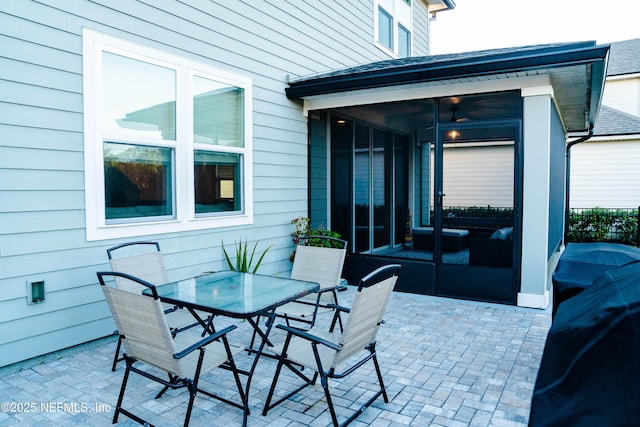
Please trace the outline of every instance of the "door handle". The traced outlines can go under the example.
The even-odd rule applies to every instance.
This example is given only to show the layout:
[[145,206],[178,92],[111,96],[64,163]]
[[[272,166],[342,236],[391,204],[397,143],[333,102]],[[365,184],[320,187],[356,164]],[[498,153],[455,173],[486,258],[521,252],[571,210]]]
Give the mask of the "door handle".
[[438,202],[439,206],[443,206],[443,198],[447,195],[442,192],[443,191],[438,191]]

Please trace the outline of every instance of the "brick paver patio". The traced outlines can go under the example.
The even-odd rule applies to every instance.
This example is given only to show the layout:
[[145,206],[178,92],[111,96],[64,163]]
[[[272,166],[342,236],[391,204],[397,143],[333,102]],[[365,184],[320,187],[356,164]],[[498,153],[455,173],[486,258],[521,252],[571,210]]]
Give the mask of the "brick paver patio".
[[[391,402],[385,403],[380,399],[350,425],[356,426],[527,426],[532,391],[551,319],[550,312],[546,311],[399,293],[394,293],[387,316],[378,336],[378,355]],[[27,426],[109,426],[124,370],[122,363],[114,373],[109,370],[117,337],[113,336],[70,349],[0,369],[0,425],[20,424]],[[305,389],[293,398],[274,409],[265,418],[261,413],[275,368],[275,360],[262,358],[251,386],[249,426],[325,426],[330,424],[330,418],[320,386]],[[133,374],[125,398],[125,407],[134,405],[141,415],[157,425],[182,425],[187,398],[186,390],[170,391],[159,400],[152,399],[160,386]],[[367,365],[349,377],[333,384],[339,419],[344,419],[350,409],[360,406],[352,401],[364,398],[375,386],[375,371]],[[232,426],[241,424],[242,411],[201,395],[196,398],[191,421],[192,426]],[[229,372],[215,370],[202,378],[201,386],[233,391]],[[236,342],[248,342],[250,330],[245,321],[229,336]],[[241,367],[249,367],[252,357],[243,352],[236,360]],[[355,289],[351,288],[339,296],[347,306]],[[136,424],[121,414],[118,425],[128,426]],[[295,376],[287,374],[284,378],[295,384]],[[220,318],[217,327],[224,326],[225,320]]]

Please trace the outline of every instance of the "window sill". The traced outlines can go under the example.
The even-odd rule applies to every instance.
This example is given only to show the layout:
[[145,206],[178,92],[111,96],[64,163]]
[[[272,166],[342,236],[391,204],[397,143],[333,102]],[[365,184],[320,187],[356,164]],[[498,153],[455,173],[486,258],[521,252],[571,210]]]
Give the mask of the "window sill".
[[377,48],[387,55],[392,59],[396,59],[399,57],[398,56],[395,52],[390,49],[385,45],[381,43],[376,40],[374,44]]
[[253,214],[239,214],[236,215],[200,218],[195,218],[183,221],[176,220],[153,221],[138,223],[114,224],[99,226],[97,224],[87,225],[86,234],[87,241],[92,241],[153,235],[194,231],[206,229],[213,229],[243,225],[249,225],[253,224]]

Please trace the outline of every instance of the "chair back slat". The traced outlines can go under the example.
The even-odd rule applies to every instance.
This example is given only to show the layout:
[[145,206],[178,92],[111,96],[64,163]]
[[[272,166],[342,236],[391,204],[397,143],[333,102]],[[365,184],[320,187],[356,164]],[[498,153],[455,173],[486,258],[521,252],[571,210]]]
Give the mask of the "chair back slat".
[[[388,264],[373,271],[361,279],[341,335],[326,333],[323,327],[312,326],[307,332],[297,328],[285,326],[278,326],[288,332],[285,342],[281,348],[273,347],[273,351],[278,355],[278,364],[264,408],[263,415],[267,415],[268,410],[299,393],[304,387],[317,384],[316,380],[319,376],[331,417],[333,426],[346,426],[354,420],[381,395],[388,404],[389,398],[385,388],[382,373],[378,362],[375,341],[378,329],[388,305],[401,268],[401,264]],[[345,378],[371,360],[373,363],[380,388],[344,422],[339,424],[329,387],[329,379],[335,378],[340,379]],[[296,388],[283,398],[271,403],[279,376],[284,365],[305,382],[301,387]],[[309,368],[315,374],[311,377],[302,372],[300,368]],[[344,362],[350,362],[349,366],[345,363],[344,370],[338,370],[338,366]]]
[[179,360],[173,357],[176,350],[161,303],[152,297],[139,294],[133,294],[125,290],[105,285],[101,286],[119,332],[124,335],[129,355],[171,373],[182,375]]
[[364,348],[375,341],[379,326],[385,313],[392,294],[393,289],[397,280],[397,275],[393,275],[367,287],[360,287],[356,293],[340,340],[341,350],[336,353],[332,366],[335,367],[359,352]]
[[[119,258],[113,258],[109,260],[112,270],[133,275],[145,281],[155,285],[160,285],[169,282],[161,252],[155,251],[152,252]],[[142,289],[139,284],[122,277],[114,277],[117,287],[134,293],[140,293]]]
[[309,246],[299,246],[297,247],[291,273],[291,278],[295,279],[315,282],[319,283],[321,287],[328,287],[338,285],[341,278],[346,253],[346,249]]

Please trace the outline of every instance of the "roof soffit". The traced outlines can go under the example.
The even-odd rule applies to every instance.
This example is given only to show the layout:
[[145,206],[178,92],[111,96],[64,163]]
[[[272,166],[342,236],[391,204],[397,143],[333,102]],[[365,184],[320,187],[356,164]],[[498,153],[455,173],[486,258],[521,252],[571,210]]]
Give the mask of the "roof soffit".
[[427,4],[427,8],[430,13],[436,13],[442,11],[451,10],[455,8],[455,2],[452,0],[422,0]]
[[353,106],[422,99],[426,99],[482,93],[528,89],[536,88],[540,93],[553,93],[550,75],[541,73],[514,73],[512,74],[503,74],[464,79],[454,79],[435,82],[429,82],[392,86],[381,88],[356,90],[331,94],[313,96],[304,98],[304,112],[305,116],[309,111]]

